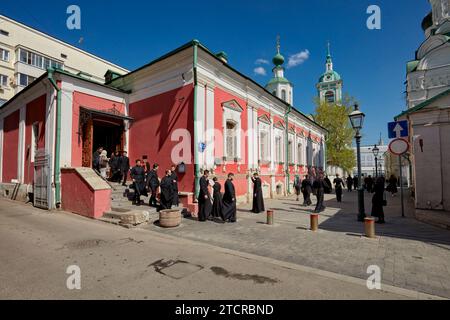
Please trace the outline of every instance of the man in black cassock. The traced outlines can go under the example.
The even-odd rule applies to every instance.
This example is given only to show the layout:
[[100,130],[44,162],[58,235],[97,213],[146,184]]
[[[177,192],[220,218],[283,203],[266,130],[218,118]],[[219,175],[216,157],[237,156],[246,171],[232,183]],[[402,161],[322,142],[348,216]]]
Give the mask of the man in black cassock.
[[157,173],[159,166],[158,164],[154,164],[153,169],[148,172],[147,177],[147,186],[150,191],[151,191],[151,195],[150,199],[149,204],[152,207],[158,207],[157,200],[157,190],[160,184]]
[[314,213],[319,213],[325,210],[324,201],[324,197],[325,189],[330,187],[325,181],[323,177],[323,174],[319,174],[317,178],[313,183],[313,187],[316,191],[317,203]]
[[262,182],[260,178],[259,177],[258,173],[254,173],[253,178],[252,176],[252,181],[254,185],[253,194],[253,201],[252,212],[258,214],[265,211],[263,195],[262,186]]
[[359,180],[357,176],[355,175],[353,179],[353,184],[354,190],[357,190],[359,186]]
[[348,192],[352,192],[353,186],[353,178],[349,175],[347,178],[347,184]]
[[131,169],[131,173],[130,174],[133,181],[134,191],[135,189],[133,204],[140,206],[141,204],[140,195],[146,196],[147,195],[146,191],[145,180],[145,171],[141,164],[141,160],[136,160],[136,166]]
[[223,198],[223,214],[226,222],[230,222],[232,223],[236,222],[236,212],[237,210],[236,205],[236,201],[235,188],[233,183],[234,175],[233,173],[230,173],[226,182],[225,183],[225,192]]
[[211,196],[208,189],[209,183],[209,171],[205,169],[203,176],[201,177],[199,182],[200,186],[200,190],[198,198],[199,210],[198,216],[198,220],[202,222],[206,221],[210,216],[212,208]]
[[336,196],[337,198],[337,202],[342,202],[342,198],[343,188],[345,187],[344,182],[340,177],[340,175],[338,174],[336,174],[336,177],[333,182],[335,186]]
[[120,155],[118,151],[114,152],[116,153],[112,153],[113,155],[110,160],[110,166],[111,170],[110,181],[113,182],[117,182],[121,180],[120,160]]
[[120,168],[123,180],[122,185],[125,186],[126,186],[128,175],[130,168],[130,164],[128,156],[126,151],[123,151],[120,160]]
[[178,185],[178,177],[176,173],[176,166],[174,165],[172,165],[171,170],[171,175],[173,190],[172,200],[172,204],[174,207],[178,207],[179,205]]
[[221,186],[219,182],[218,181],[217,177],[212,178],[214,182],[213,189],[213,197],[212,214],[213,218],[221,218],[224,222],[225,220],[223,214],[223,204],[221,190]]
[[325,183],[324,191],[326,194],[330,194],[332,191],[332,185],[330,179],[329,180],[328,176],[324,176],[326,177],[323,179]]
[[311,198],[312,188],[312,184],[310,179],[308,175],[306,175],[305,174],[304,179],[301,184],[301,190],[303,195],[304,201],[303,206],[310,206],[312,203]]
[[165,177],[161,180],[160,187],[161,192],[160,205],[160,210],[162,210],[171,209],[172,205],[173,195],[173,181],[172,174],[171,170],[167,170],[166,173]]

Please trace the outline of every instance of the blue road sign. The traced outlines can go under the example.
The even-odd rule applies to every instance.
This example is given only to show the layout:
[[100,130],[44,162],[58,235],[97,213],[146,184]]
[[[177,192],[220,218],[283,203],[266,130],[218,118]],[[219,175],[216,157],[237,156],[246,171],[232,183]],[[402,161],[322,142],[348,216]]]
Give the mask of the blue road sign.
[[408,127],[408,121],[397,121],[399,122],[394,122],[388,123],[388,128],[389,138],[392,139],[398,138],[407,137],[409,136]]

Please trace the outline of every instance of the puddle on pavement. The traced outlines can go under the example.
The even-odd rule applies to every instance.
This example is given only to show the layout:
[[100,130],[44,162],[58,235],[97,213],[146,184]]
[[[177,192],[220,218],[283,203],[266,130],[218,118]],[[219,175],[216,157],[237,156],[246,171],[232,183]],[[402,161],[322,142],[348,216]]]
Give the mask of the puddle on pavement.
[[203,266],[192,264],[186,261],[178,260],[167,260],[161,259],[149,265],[148,267],[153,267],[155,271],[159,273],[177,280],[181,279],[187,276],[199,271],[203,269]]
[[225,269],[220,267],[210,267],[211,271],[213,271],[216,275],[225,277],[226,278],[230,278],[245,281],[253,281],[258,284],[263,284],[267,283],[274,284],[279,282],[278,280],[263,276],[258,275],[244,274],[235,273],[231,273]]

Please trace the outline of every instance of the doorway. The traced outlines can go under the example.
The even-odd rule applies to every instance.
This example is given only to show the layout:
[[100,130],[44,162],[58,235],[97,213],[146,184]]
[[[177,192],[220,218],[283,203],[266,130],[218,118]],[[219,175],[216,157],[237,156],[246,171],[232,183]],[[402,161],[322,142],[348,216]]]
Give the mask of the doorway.
[[110,115],[103,112],[88,110],[81,110],[80,123],[80,128],[82,143],[82,167],[92,167],[93,154],[99,147],[103,147],[108,153],[108,158],[114,152],[123,150],[125,143],[125,120],[129,120],[128,118],[116,115]]

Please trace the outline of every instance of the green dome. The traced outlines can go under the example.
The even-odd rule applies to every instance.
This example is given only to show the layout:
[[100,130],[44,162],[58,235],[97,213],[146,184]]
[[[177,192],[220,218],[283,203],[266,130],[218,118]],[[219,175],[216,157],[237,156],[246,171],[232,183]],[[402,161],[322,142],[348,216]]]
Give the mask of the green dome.
[[335,71],[330,71],[325,73],[320,77],[319,82],[326,82],[337,81],[341,80],[341,76]]
[[273,62],[275,66],[280,66],[285,63],[285,58],[279,53],[273,58]]

